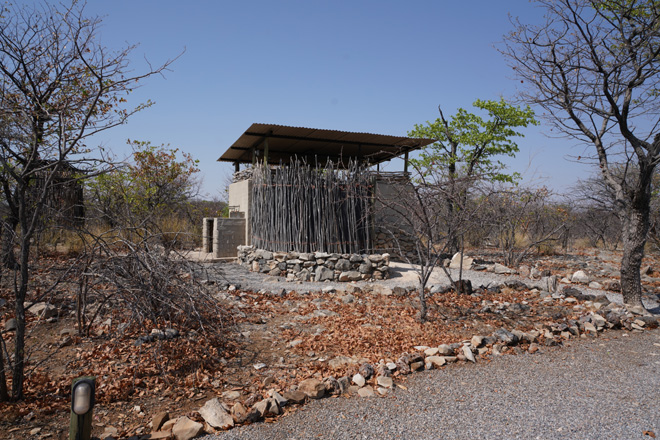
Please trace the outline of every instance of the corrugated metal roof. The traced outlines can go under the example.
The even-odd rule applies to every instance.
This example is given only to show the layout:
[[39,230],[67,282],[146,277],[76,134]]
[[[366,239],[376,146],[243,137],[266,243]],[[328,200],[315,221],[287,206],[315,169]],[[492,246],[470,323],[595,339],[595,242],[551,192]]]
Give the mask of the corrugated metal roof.
[[272,164],[287,163],[294,156],[304,159],[309,163],[315,162],[324,163],[329,159],[335,162],[347,162],[351,159],[363,160],[375,164],[386,161],[410,151],[416,150],[433,142],[433,139],[422,139],[367,133],[297,127],[269,124],[253,123],[218,160],[223,161],[243,163],[252,163],[252,155],[254,151],[262,159],[267,141],[268,147],[268,162]]

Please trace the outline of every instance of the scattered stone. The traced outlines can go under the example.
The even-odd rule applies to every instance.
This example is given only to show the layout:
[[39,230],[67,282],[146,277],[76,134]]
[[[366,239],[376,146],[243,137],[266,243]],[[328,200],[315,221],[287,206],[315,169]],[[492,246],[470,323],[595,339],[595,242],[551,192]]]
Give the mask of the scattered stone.
[[438,368],[446,364],[447,362],[445,357],[443,356],[428,356],[425,360],[426,365],[430,366],[432,368]]
[[348,392],[350,385],[350,381],[348,377],[344,376],[337,380],[341,390],[341,394],[345,394]]
[[638,305],[634,306],[627,305],[626,307],[629,312],[636,315],[645,315],[648,313],[643,307]]
[[470,269],[475,259],[462,255],[459,251],[452,257],[449,267],[455,269],[459,269],[461,266],[461,255],[462,257],[462,265],[463,269]]
[[379,387],[378,386],[377,391],[381,396],[383,396],[387,395],[390,391],[390,389],[389,388]]
[[359,387],[364,387],[366,383],[366,381],[363,375],[359,373],[358,373],[354,375],[352,379],[352,382]]
[[356,271],[349,271],[345,272],[342,272],[339,277],[339,281],[343,282],[358,281],[362,279],[362,275],[360,272]]
[[657,317],[653,316],[638,316],[636,320],[639,320],[645,323],[645,326],[652,329],[658,327],[659,323]]
[[495,263],[493,267],[493,272],[496,274],[514,274],[515,272],[516,271],[503,265],[498,263]]
[[291,390],[293,391],[288,391],[283,394],[283,397],[289,402],[296,404],[302,404],[306,400],[307,396],[305,393],[299,390]]
[[203,432],[203,424],[194,421],[185,416],[179,418],[172,428],[172,433],[177,440],[190,440],[199,435]]
[[57,308],[50,304],[44,302],[41,302],[30,305],[28,311],[34,315],[44,319],[52,318],[57,316],[58,312]]
[[5,331],[15,331],[17,328],[17,322],[15,318],[11,318],[5,322]]
[[164,431],[159,431],[153,432],[148,435],[148,437],[134,437],[137,439],[143,438],[147,438],[150,440],[170,440],[172,437],[172,432],[171,430],[168,430]]
[[604,287],[607,290],[615,292],[620,292],[621,290],[621,285],[619,281],[617,280],[612,280],[605,282]]
[[255,370],[259,370],[263,369],[267,367],[267,364],[263,363],[256,363],[258,364],[254,364],[253,367]]
[[152,430],[155,431],[159,431],[165,422],[167,422],[170,418],[169,412],[165,411],[163,411],[154,415],[152,419]]
[[476,348],[477,348],[481,347],[484,342],[484,337],[482,336],[476,335],[471,338],[471,345]]
[[231,409],[230,413],[235,423],[239,424],[243,423],[247,420],[248,414],[248,410],[238,401]]
[[593,335],[595,335],[597,334],[597,330],[595,326],[591,323],[590,322],[586,322],[582,325],[584,326],[584,331]]
[[384,376],[380,376],[377,378],[377,382],[378,386],[385,388],[392,388],[393,384],[393,382],[392,378]]
[[474,363],[476,362],[476,360],[472,352],[472,351],[468,345],[463,345],[462,350],[462,352],[466,359]]
[[433,347],[435,348],[428,348],[424,350],[424,352],[427,357],[429,356],[433,356],[437,355],[439,351],[437,347]]
[[359,374],[363,376],[365,380],[369,380],[374,374],[374,369],[372,365],[368,363],[365,363],[360,366],[359,370]]
[[424,362],[420,361],[416,361],[418,362],[412,362],[410,365],[410,370],[412,371],[416,371],[420,370],[424,368]]
[[345,356],[336,356],[335,358],[331,359],[328,363],[329,366],[333,369],[340,369],[344,367],[349,365],[353,365],[357,364],[357,361],[356,361],[352,358]]
[[572,275],[571,280],[572,283],[587,284],[589,284],[590,280],[589,276],[583,271],[582,270],[578,270]]
[[161,428],[161,431],[167,431],[171,432],[173,427],[178,421],[180,419],[176,418],[178,419],[171,419],[167,421],[164,423],[163,424]]
[[518,269],[518,273],[521,277],[526,278],[530,276],[531,270],[528,265],[521,265]]
[[258,418],[262,418],[268,414],[269,412],[270,403],[269,400],[263,400],[258,402],[253,406],[252,410],[256,411],[257,414],[258,412]]
[[322,398],[325,394],[325,387],[322,382],[316,379],[312,379],[303,380],[298,386],[298,390],[302,392],[312,399],[318,399]]
[[260,393],[255,393],[253,394],[252,394],[246,399],[244,403],[246,407],[250,407],[254,406],[257,402],[262,400],[263,398]]
[[344,304],[349,304],[354,302],[355,301],[355,297],[351,294],[347,294],[343,296],[342,295],[341,299]]
[[109,426],[105,427],[103,432],[101,436],[104,439],[108,438],[106,437],[114,438],[118,437],[118,430],[116,427],[112,426]]
[[361,387],[357,392],[360,397],[371,397],[375,396],[375,394],[372,387],[368,386],[369,387]]
[[328,377],[323,380],[323,383],[325,388],[326,394],[333,395],[338,395],[342,394],[342,390],[338,380],[333,377]]
[[210,426],[224,430],[229,429],[234,426],[234,421],[230,414],[226,411],[218,399],[219,398],[213,398],[215,399],[208,400],[202,408],[200,408],[199,412],[202,417]]
[[443,345],[438,346],[438,354],[444,356],[452,356],[454,353],[454,351],[450,346],[446,344],[441,344]]
[[493,336],[497,338],[497,340],[501,342],[506,345],[513,345],[517,343],[518,339],[513,333],[503,328],[500,328],[493,333]]

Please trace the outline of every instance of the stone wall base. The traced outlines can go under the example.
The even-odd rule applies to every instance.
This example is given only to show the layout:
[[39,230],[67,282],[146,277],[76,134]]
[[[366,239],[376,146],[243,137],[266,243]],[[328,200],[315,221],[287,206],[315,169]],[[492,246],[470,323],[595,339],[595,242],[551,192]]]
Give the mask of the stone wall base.
[[289,281],[312,281],[319,282],[327,280],[345,282],[367,280],[381,280],[389,277],[390,254],[342,254],[317,252],[313,253],[283,252],[273,252],[248,246],[238,246],[238,259],[241,265],[248,265],[250,271],[265,273],[272,276],[285,277]]

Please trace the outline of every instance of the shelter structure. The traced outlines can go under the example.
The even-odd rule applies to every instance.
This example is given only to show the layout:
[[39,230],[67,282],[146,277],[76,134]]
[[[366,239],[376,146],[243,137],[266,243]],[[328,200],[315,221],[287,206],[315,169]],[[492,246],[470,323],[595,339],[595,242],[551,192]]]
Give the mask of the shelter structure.
[[[204,219],[204,246],[217,257],[236,257],[236,245],[251,245],[270,252],[368,254],[380,251],[377,227],[379,213],[374,208],[376,198],[396,193],[390,186],[409,182],[408,161],[410,153],[429,144],[435,140],[385,135],[255,123],[250,126],[225,152],[218,160],[233,163],[235,168],[233,183],[229,187],[230,218],[224,219]],[[403,158],[403,170],[398,172],[381,172],[379,165],[397,157]]]

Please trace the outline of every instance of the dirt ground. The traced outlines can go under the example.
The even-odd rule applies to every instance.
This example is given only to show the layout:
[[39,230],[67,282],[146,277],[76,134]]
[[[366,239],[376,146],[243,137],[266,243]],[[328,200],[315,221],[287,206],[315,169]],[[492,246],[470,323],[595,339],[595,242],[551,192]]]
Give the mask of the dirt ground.
[[[121,327],[126,318],[121,307],[101,316],[88,338],[77,334],[74,296],[64,287],[51,298],[58,311],[57,318],[48,320],[29,315],[27,345],[31,348],[25,401],[0,405],[0,439],[66,439],[68,432],[71,381],[81,375],[97,376],[97,404],[94,410],[93,432],[96,437],[108,432],[122,438],[149,433],[151,420],[156,413],[167,410],[174,417],[184,414],[199,420],[198,410],[209,398],[218,397],[228,404],[254,399],[272,389],[284,392],[305,378],[350,375],[356,372],[361,362],[395,361],[402,353],[415,351],[415,347],[457,343],[477,335],[487,335],[500,328],[525,331],[577,319],[587,311],[578,302],[548,301],[539,291],[515,286],[476,290],[473,295],[460,295],[453,292],[432,295],[429,299],[429,319],[422,324],[417,320],[419,303],[414,291],[399,289],[380,291],[370,283],[347,285],[334,289],[325,282],[310,289],[292,284],[289,292],[262,293],[245,281],[239,289],[228,289],[217,280],[210,280],[209,287],[232,320],[226,326],[226,337],[221,346],[190,329],[179,328],[179,337],[135,345],[135,341],[146,333],[144,328]],[[534,262],[539,269],[546,269],[561,278],[579,269],[589,272],[596,281],[615,280],[618,254],[594,251],[566,256],[545,257]],[[649,299],[657,298],[660,276],[653,268],[659,268],[657,259],[648,257],[644,281]],[[7,303],[1,307],[3,327],[12,316],[12,294],[7,280],[3,280],[0,296]],[[52,256],[51,263],[40,275],[44,284],[53,271],[69,263],[66,256]],[[11,351],[13,332],[3,331],[3,339]],[[522,353],[528,347],[523,344],[518,351],[511,350],[511,354]]]

